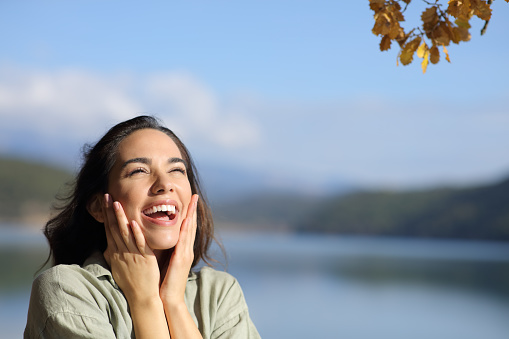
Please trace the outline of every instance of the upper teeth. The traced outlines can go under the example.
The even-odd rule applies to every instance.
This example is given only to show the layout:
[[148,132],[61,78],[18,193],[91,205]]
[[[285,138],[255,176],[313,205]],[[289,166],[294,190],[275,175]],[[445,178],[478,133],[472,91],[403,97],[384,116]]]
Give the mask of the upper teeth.
[[158,206],[154,206],[143,211],[144,214],[152,214],[158,212],[166,212],[175,213],[175,206],[171,205],[156,205]]

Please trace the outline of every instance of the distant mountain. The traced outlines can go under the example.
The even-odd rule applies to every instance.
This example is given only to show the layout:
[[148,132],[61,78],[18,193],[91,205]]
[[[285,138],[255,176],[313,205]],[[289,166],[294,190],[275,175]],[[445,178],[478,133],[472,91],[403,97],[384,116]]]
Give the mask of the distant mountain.
[[[34,221],[39,223],[48,218],[51,204],[55,201],[56,194],[66,189],[65,184],[73,179],[71,171],[52,165],[45,164],[37,160],[24,160],[4,155],[0,157],[0,221],[30,222]],[[311,186],[315,195],[322,194],[327,189],[337,191],[347,190],[350,186],[339,183],[328,183],[289,185],[288,181],[240,168],[224,167],[201,163],[198,169],[200,173],[204,189],[208,199],[214,207],[223,204],[241,200],[246,197],[267,192],[284,192],[288,195],[302,196]]]
[[230,226],[243,229],[270,230],[278,231],[283,230],[288,231],[296,228],[300,220],[304,219],[307,213],[318,209],[320,204],[325,198],[321,196],[299,194],[281,193],[270,192],[237,199],[235,202],[215,205],[212,209],[216,225],[220,228]]
[[335,180],[337,181],[314,181],[292,180],[287,173],[281,174],[275,174],[269,171],[266,173],[228,166],[221,166],[209,164],[202,164],[198,168],[206,194],[213,205],[218,206],[247,199],[252,196],[263,195],[267,193],[288,196],[326,196],[334,193],[351,191],[355,189],[355,185],[347,181]]
[[[233,169],[209,168],[200,168],[218,228],[232,226],[244,229],[283,230],[287,231],[422,237],[466,238],[473,239],[509,240],[509,178],[496,183],[476,187],[452,188],[447,187],[416,191],[391,191],[387,190],[361,191],[347,185],[338,185],[337,193],[333,195],[326,191],[303,189],[299,184],[297,188],[274,185],[273,181],[256,174]],[[65,192],[65,184],[73,179],[70,171],[35,162],[11,158],[0,157],[0,222],[15,222],[35,223],[41,226],[47,218],[56,195]]]
[[483,186],[458,189],[442,188],[418,191],[359,191],[330,197],[316,198],[303,196],[266,194],[223,205],[215,209],[219,223],[243,225],[263,225],[264,229],[277,228],[284,224],[286,229],[303,232],[315,232],[374,235],[457,238],[500,240],[509,240],[509,178],[500,182]]
[[36,162],[12,158],[0,157],[0,221],[18,221],[30,223],[35,222],[41,222],[49,216],[50,208],[51,204],[55,201],[55,196],[72,177],[69,171],[64,170]]

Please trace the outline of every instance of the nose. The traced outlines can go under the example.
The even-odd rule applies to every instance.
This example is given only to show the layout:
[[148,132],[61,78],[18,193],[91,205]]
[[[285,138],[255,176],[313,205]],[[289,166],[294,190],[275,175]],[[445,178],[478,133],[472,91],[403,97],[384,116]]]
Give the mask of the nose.
[[174,189],[173,184],[169,178],[167,176],[165,172],[164,174],[158,175],[151,188],[151,192],[154,194],[163,194],[169,192],[173,192]]

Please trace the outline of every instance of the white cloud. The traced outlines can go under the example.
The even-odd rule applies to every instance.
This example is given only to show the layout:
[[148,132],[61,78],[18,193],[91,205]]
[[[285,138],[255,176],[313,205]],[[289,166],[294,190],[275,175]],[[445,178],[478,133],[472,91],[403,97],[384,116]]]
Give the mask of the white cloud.
[[259,172],[280,185],[317,185],[347,178],[357,182],[402,185],[417,185],[474,180],[495,175],[509,168],[509,159],[506,155],[509,144],[509,115],[506,110],[508,99],[486,100],[476,98],[471,102],[461,103],[377,97],[368,93],[363,96],[334,102],[279,102],[242,95],[220,97],[197,77],[185,72],[170,72],[144,75],[128,74],[101,74],[72,69],[51,71],[28,70],[5,66],[0,68],[0,151],[5,152],[22,147],[42,153],[60,152],[61,159],[84,143],[94,141],[113,124],[142,113],[157,115],[180,136],[198,160],[220,162],[220,166],[240,167]]
[[48,71],[30,70],[4,65],[0,70],[0,115],[4,128],[14,131],[20,129],[34,133],[44,138],[60,138],[64,143],[66,139],[92,141],[113,124],[145,112],[157,114],[172,128],[187,136],[186,140],[200,140],[212,145],[227,148],[241,148],[256,145],[260,132],[257,125],[240,110],[234,110],[221,104],[215,94],[198,80],[190,75],[178,72],[144,76],[137,76],[130,74],[101,74],[75,69]]
[[53,72],[31,71],[4,67],[0,69],[0,114],[3,120],[9,122],[11,128],[15,129],[18,124],[47,136],[58,134],[80,138],[85,138],[109,119],[122,120],[141,109],[140,103],[130,97],[122,78],[118,77],[109,78],[77,70],[61,70]]
[[227,149],[231,149],[256,146],[259,142],[260,132],[258,124],[246,113],[247,105],[240,107],[233,107],[220,100],[210,89],[189,74],[181,72],[161,74],[149,76],[146,80],[145,91],[149,102],[162,108],[163,116],[169,121],[169,125],[175,126],[188,139],[196,139],[202,141],[211,142]]

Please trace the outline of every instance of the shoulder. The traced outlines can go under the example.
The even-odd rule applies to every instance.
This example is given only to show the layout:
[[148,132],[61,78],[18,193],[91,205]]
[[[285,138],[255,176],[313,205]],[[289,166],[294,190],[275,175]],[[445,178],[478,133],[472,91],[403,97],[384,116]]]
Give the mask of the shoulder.
[[36,337],[38,333],[44,332],[66,336],[93,328],[97,329],[105,326],[105,319],[108,319],[107,312],[107,301],[104,297],[104,282],[97,278],[96,274],[85,268],[75,265],[57,265],[41,273],[33,282],[29,305],[25,334],[29,337]]
[[75,311],[75,308],[80,307],[76,303],[84,302],[88,293],[82,293],[88,290],[87,286],[91,285],[94,277],[91,273],[77,265],[57,265],[41,273],[34,281],[32,287],[32,295],[30,299],[30,306],[38,308],[40,312],[46,313],[47,317],[54,313]]
[[242,294],[240,286],[236,278],[230,274],[223,271],[219,271],[209,267],[203,267],[200,271],[195,273],[196,277],[196,285],[204,292],[206,291],[212,294],[219,299],[228,295],[235,294]]
[[42,308],[48,312],[61,312],[66,310],[69,306],[66,301],[70,295],[75,294],[75,290],[79,288],[79,281],[85,280],[86,271],[77,265],[57,265],[41,273],[34,281],[32,287],[32,294],[31,303],[35,303],[45,307]]
[[200,271],[195,273],[195,279],[194,284],[197,292],[203,300],[208,300],[209,306],[216,308],[218,312],[222,309],[227,310],[230,312],[241,312],[247,310],[247,306],[245,301],[243,292],[239,283],[235,277],[228,273],[223,271],[219,271],[209,267],[203,267]]
[[219,271],[207,266],[201,268],[199,272],[195,272],[196,280],[203,282],[216,285],[222,285],[227,284],[225,285],[233,284],[237,283],[237,279],[230,274],[224,271]]
[[32,294],[30,303],[40,307],[50,313],[55,312],[60,312],[75,311],[78,309],[84,309],[85,304],[98,304],[98,296],[112,293],[117,287],[112,278],[110,271],[103,267],[100,261],[90,261],[82,267],[76,264],[70,265],[58,265],[48,269],[39,275],[34,281],[32,287]]
[[64,282],[68,279],[81,279],[86,276],[93,274],[90,271],[76,264],[61,264],[52,267],[44,271],[36,277],[33,283],[37,285],[56,284],[59,282]]
[[211,328],[211,338],[259,338],[258,333],[250,318],[244,295],[238,280],[230,274],[222,271],[218,271],[208,267],[204,267],[198,272],[193,274],[192,277],[188,283],[188,287],[195,301],[199,301],[199,305],[195,305],[194,310],[200,310],[202,319],[209,319]]

